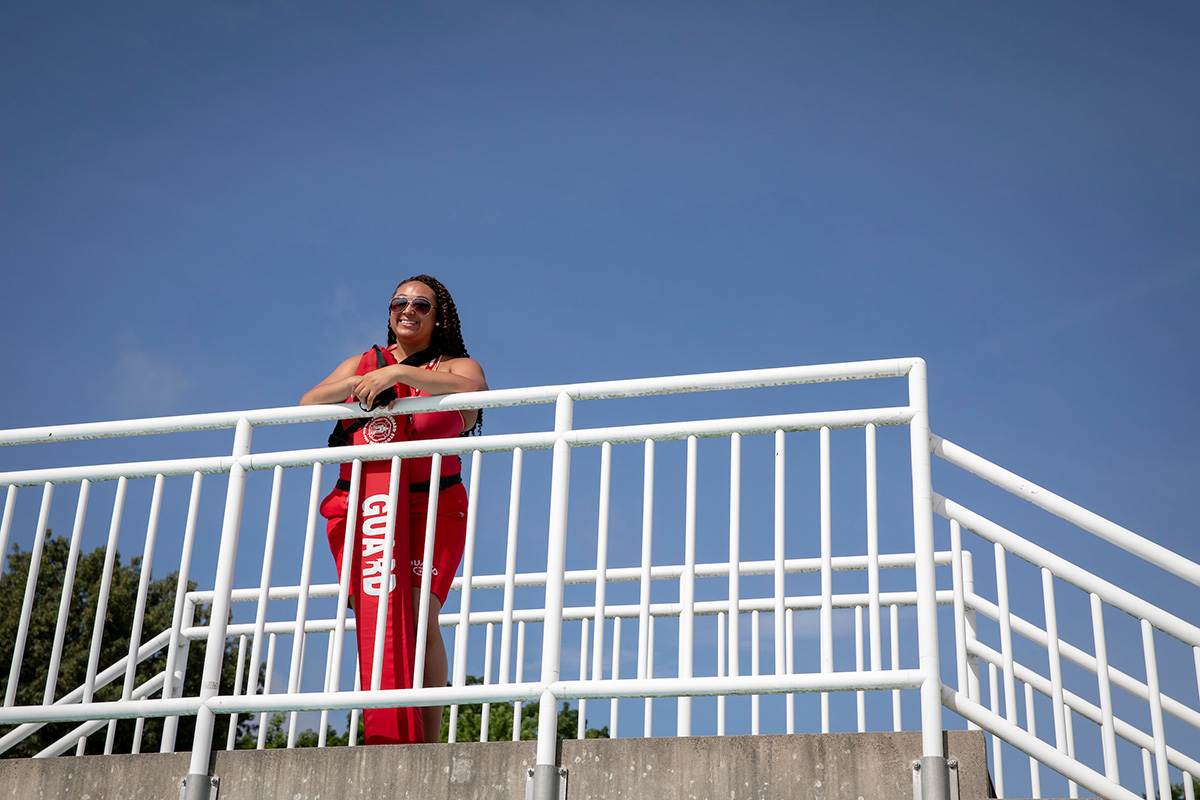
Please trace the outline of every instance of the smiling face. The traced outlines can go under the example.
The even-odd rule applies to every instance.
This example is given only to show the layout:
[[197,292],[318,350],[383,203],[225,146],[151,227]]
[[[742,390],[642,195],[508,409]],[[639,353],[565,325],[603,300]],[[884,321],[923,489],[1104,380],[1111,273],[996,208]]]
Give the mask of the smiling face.
[[[435,325],[438,320],[438,312],[436,306],[436,295],[430,287],[419,281],[414,281],[400,285],[392,298],[406,298],[408,302],[402,310],[390,310],[389,325],[402,349],[411,354],[429,346],[433,336]],[[421,314],[421,300],[427,301],[433,308],[426,314]]]

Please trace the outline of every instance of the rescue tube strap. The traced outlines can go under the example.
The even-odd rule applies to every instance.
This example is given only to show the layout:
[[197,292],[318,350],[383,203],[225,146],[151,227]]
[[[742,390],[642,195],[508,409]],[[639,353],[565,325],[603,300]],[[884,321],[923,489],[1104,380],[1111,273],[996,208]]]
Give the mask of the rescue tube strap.
[[[350,420],[337,420],[327,442],[328,447],[346,446],[350,444],[352,434],[370,422],[371,417],[363,417]],[[398,362],[403,365],[415,366],[428,362],[441,355],[437,347],[429,347]],[[366,410],[372,410],[397,399],[395,388],[391,387],[379,394],[371,408]],[[372,346],[376,357],[377,369],[387,366],[382,347]]]

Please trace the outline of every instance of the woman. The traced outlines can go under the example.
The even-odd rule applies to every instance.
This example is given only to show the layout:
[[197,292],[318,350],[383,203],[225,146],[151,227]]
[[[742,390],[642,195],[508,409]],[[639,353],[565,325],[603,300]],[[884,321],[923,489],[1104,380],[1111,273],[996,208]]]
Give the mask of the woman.
[[[425,274],[402,281],[390,300],[386,351],[351,356],[301,398],[300,405],[338,403],[353,399],[370,409],[388,389],[397,389],[400,396],[429,396],[488,389],[482,367],[469,357],[462,340],[458,314],[451,295],[439,281]],[[445,686],[449,667],[437,619],[461,559],[465,542],[467,495],[461,480],[461,460],[456,456],[443,457],[441,475],[431,480],[431,457],[406,460],[407,470],[413,608],[418,608],[428,500],[431,484],[439,488],[424,675],[425,686]],[[481,430],[480,410],[421,413],[401,422],[408,435],[394,437],[416,439],[448,438]],[[336,489],[322,502],[322,513],[330,519],[330,539],[340,567],[341,538],[344,534],[349,471],[346,467]],[[420,714],[425,741],[437,742],[440,736],[442,707],[425,707]]]

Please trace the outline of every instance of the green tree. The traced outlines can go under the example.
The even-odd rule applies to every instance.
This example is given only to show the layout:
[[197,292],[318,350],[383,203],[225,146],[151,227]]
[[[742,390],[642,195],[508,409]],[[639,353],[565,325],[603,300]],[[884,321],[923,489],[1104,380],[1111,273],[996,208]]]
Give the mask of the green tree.
[[[17,705],[40,705],[43,700],[67,566],[69,542],[48,532],[39,569],[27,640],[15,697]],[[54,695],[56,700],[85,682],[105,553],[101,548],[80,556],[71,593],[62,658]],[[141,571],[140,557],[122,566],[119,553],[115,556],[113,576],[105,616],[99,665],[101,670],[127,655]],[[0,579],[0,693],[6,692],[32,554],[14,545],[8,557],[7,571]],[[142,637],[143,643],[171,627],[178,572],[149,583]],[[7,757],[32,756],[71,731],[78,723],[55,723],[46,725],[3,754]],[[199,695],[206,643],[193,641],[189,649],[183,692],[186,697]],[[164,719],[146,719],[140,745],[141,752],[159,751]],[[166,648],[139,664],[135,683],[142,683],[165,669]],[[132,752],[135,720],[120,720],[117,725],[113,752]],[[177,750],[190,751],[195,717],[181,716],[175,743]],[[234,662],[231,643],[226,645],[220,692],[229,693],[233,687]],[[96,700],[120,700],[123,676],[95,693]],[[88,737],[86,753],[103,753],[107,730],[103,728]],[[223,743],[228,729],[228,716],[218,715],[214,742]],[[194,618],[196,626],[209,623],[210,608],[198,605]],[[12,730],[14,726],[0,726],[0,737]]]
[[[512,703],[492,703],[489,710],[488,741],[507,741],[512,739],[514,719],[514,707]],[[482,704],[459,705],[457,732],[457,742],[479,741],[482,722]],[[523,704],[521,709],[520,740],[536,740],[539,718],[539,708],[537,702]],[[578,710],[571,708],[569,703],[564,702],[558,716],[557,730],[559,739],[573,739],[577,736]],[[585,729],[585,738],[609,738],[608,727],[599,729],[589,728]],[[440,740],[448,742],[450,712],[447,706],[443,711],[443,724]],[[467,676],[466,685],[476,685],[484,683],[480,677]]]
[[[1186,800],[1185,788],[1183,782],[1171,784],[1171,800]],[[1194,779],[1192,780],[1193,788],[1193,797],[1200,797],[1200,780]],[[1143,797],[1146,796],[1144,792]]]
[[[286,748],[287,744],[287,725],[288,715],[281,712],[274,712],[269,715],[264,742],[264,749]],[[319,742],[319,733],[311,727],[297,732],[295,747],[317,747]],[[236,749],[253,749],[257,748],[258,731],[256,722],[237,739]],[[348,733],[340,733],[331,726],[326,726],[326,747],[345,746],[349,743]],[[365,737],[361,713],[359,717],[357,742],[361,744]],[[349,717],[347,713],[347,731]]]

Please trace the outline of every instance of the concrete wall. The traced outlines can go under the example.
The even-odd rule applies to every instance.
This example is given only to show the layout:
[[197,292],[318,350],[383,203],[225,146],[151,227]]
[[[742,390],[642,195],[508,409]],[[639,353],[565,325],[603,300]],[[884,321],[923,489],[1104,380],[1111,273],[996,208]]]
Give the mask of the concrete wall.
[[[669,738],[565,741],[560,744],[559,764],[568,771],[568,800],[705,800],[773,800],[777,798],[811,798],[815,800],[892,800],[912,798],[911,762],[920,758],[920,733],[865,733],[852,734]],[[220,780],[219,800],[346,800],[350,798],[386,798],[397,800],[524,800],[527,771],[535,761],[534,742],[222,752],[214,755],[214,773]],[[58,798],[176,800],[189,758],[181,753],[45,759],[0,760],[0,799],[49,800]],[[957,758],[960,800],[982,800],[990,795],[983,733],[962,731],[945,734],[947,756]]]

